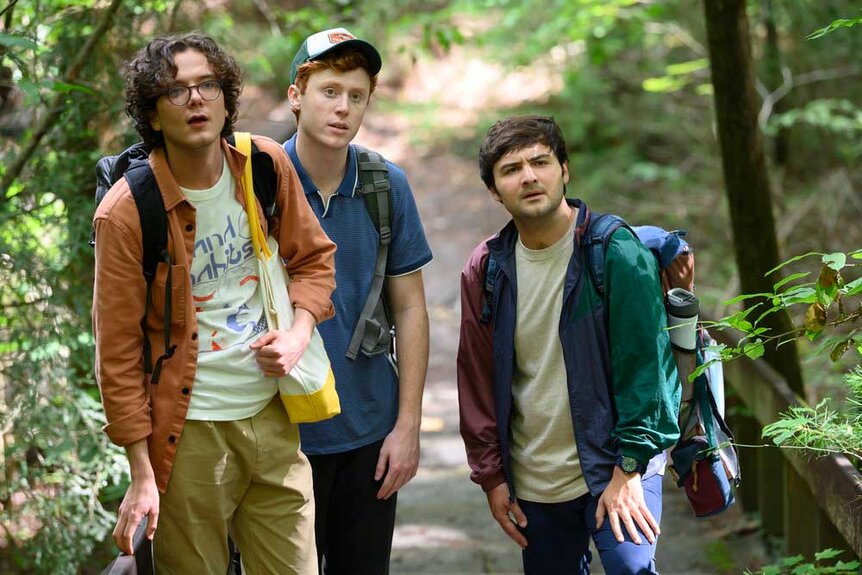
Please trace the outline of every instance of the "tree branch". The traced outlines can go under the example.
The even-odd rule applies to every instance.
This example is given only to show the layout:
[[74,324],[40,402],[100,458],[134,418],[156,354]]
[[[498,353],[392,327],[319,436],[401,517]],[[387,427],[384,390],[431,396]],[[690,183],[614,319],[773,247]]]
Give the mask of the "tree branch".
[[274,13],[265,0],[255,0],[255,5],[268,22],[272,35],[276,37],[281,37],[282,33]]
[[1,17],[13,8],[17,4],[18,0],[10,0],[6,7],[5,7],[1,10],[0,11],[0,17]]
[[761,129],[765,127],[774,107],[777,102],[785,97],[793,88],[821,81],[832,80],[859,75],[862,71],[859,66],[852,65],[823,70],[817,70],[799,75],[794,78],[790,69],[785,66],[781,67],[782,79],[782,85],[770,92],[761,81],[757,80],[757,90],[763,101],[758,118],[758,123]]
[[[42,117],[27,145],[11,163],[0,181],[0,203],[5,202],[8,189],[17,179],[45,136],[58,124],[57,120],[65,108],[64,100],[67,96],[63,93],[57,93],[49,107],[49,112]],[[71,84],[75,82],[85,64],[90,58],[95,47],[111,26],[115,15],[124,0],[114,0],[105,12],[99,25],[87,41],[67,70],[63,79],[65,83]]]
[[34,305],[48,301],[50,298],[44,297],[33,300],[25,301],[20,301],[9,303],[0,304],[0,308],[4,309],[8,309],[19,308]]

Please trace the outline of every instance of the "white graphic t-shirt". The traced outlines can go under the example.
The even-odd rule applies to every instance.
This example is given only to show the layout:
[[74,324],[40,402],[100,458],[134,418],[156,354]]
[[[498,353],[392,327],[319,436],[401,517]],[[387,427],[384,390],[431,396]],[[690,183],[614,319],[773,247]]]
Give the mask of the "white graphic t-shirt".
[[258,264],[252,246],[246,213],[235,196],[235,182],[225,160],[221,178],[213,187],[205,190],[180,189],[196,210],[196,236],[190,275],[199,335],[199,351],[196,374],[187,419],[192,420],[232,421],[253,416],[263,409],[277,392],[276,378],[265,377],[255,360],[255,353],[248,345],[268,330],[259,292]]

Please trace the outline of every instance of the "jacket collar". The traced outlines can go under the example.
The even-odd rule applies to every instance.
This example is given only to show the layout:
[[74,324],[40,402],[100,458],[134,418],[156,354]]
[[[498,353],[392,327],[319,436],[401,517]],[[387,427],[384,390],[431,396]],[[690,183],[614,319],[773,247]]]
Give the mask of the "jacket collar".
[[[507,260],[513,256],[518,236],[518,231],[515,225],[514,220],[510,220],[500,232],[488,242],[489,251],[500,261]],[[583,243],[583,239],[589,228],[591,216],[591,212],[587,205],[582,200],[575,198],[566,198],[566,202],[572,207],[578,209],[574,239],[576,250],[580,249]]]

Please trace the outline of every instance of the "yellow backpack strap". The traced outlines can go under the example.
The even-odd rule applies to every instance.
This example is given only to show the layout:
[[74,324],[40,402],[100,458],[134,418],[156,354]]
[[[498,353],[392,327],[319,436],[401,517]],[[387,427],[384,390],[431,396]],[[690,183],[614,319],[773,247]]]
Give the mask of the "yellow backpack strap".
[[271,256],[258,216],[254,191],[251,156],[251,135],[247,132],[236,132],[234,135],[237,149],[246,156],[242,180],[242,184],[246,206],[246,210],[250,229],[251,237],[255,253],[260,258],[267,258]]

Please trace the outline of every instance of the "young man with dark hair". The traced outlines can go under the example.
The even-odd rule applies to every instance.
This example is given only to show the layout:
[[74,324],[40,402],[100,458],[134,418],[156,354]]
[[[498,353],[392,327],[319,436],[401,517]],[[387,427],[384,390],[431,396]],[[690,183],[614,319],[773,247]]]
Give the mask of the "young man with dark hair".
[[[277,142],[253,136],[255,147],[271,159],[277,188],[275,217],[266,233],[274,236],[291,277],[289,293],[296,312],[294,325],[288,332],[268,329],[240,179],[247,158],[224,139],[233,132],[242,75],[233,58],[209,38],[195,34],[154,39],[125,66],[127,112],[151,152],[147,161],[166,212],[169,264],[160,263],[149,290],[142,271],[142,225],[130,178],[120,178],[100,203],[94,218],[96,258],[93,316],[97,358],[96,371],[108,423],[105,428],[111,440],[127,449],[132,481],[120,507],[113,540],[124,553],[132,553],[131,537],[142,518],[146,517],[158,573],[225,573],[228,566],[228,532],[242,550],[245,570],[250,573],[291,573],[307,575],[316,571],[311,468],[299,447],[299,433],[278,398],[277,377],[287,374],[305,351],[316,324],[334,315],[330,297],[334,288],[333,243],[328,239],[305,201],[294,169]],[[152,350],[160,350],[167,317],[173,347],[158,360],[154,378],[143,358],[144,341],[148,339]],[[165,284],[171,285],[169,302],[165,295]],[[258,203],[259,220],[268,228]]]
[[676,419],[680,390],[667,330],[656,259],[625,227],[613,233],[604,258],[604,298],[594,286],[585,251],[593,215],[583,201],[564,198],[570,175],[565,140],[553,119],[533,116],[503,119],[490,127],[479,153],[480,174],[492,197],[512,215],[512,221],[494,237],[481,243],[473,252],[461,276],[462,319],[458,366],[461,430],[474,480],[486,493],[491,513],[506,534],[522,547],[525,574],[589,573],[591,534],[607,574],[655,573],[654,555],[661,513],[661,476],[665,462],[664,449],[674,444],[679,432]]
[[[428,358],[428,323],[421,269],[432,259],[409,184],[402,170],[387,160],[389,229],[377,231],[366,205],[356,146],[351,144],[363,120],[382,63],[377,49],[342,28],[315,33],[305,40],[292,62],[288,96],[298,124],[297,134],[283,145],[298,171],[307,199],[327,234],[337,243],[336,262],[337,288],[332,297],[338,315],[320,329],[335,375],[343,413],[328,421],[301,425],[302,447],[313,467],[316,506],[316,534],[322,572],[330,574],[388,574],[397,491],[415,475],[418,465],[421,403]],[[382,345],[378,349],[353,352],[358,323],[365,328],[364,311],[376,274],[377,254],[384,239],[389,239],[385,268],[384,300],[397,333],[397,372],[389,356],[389,325],[383,326]]]

